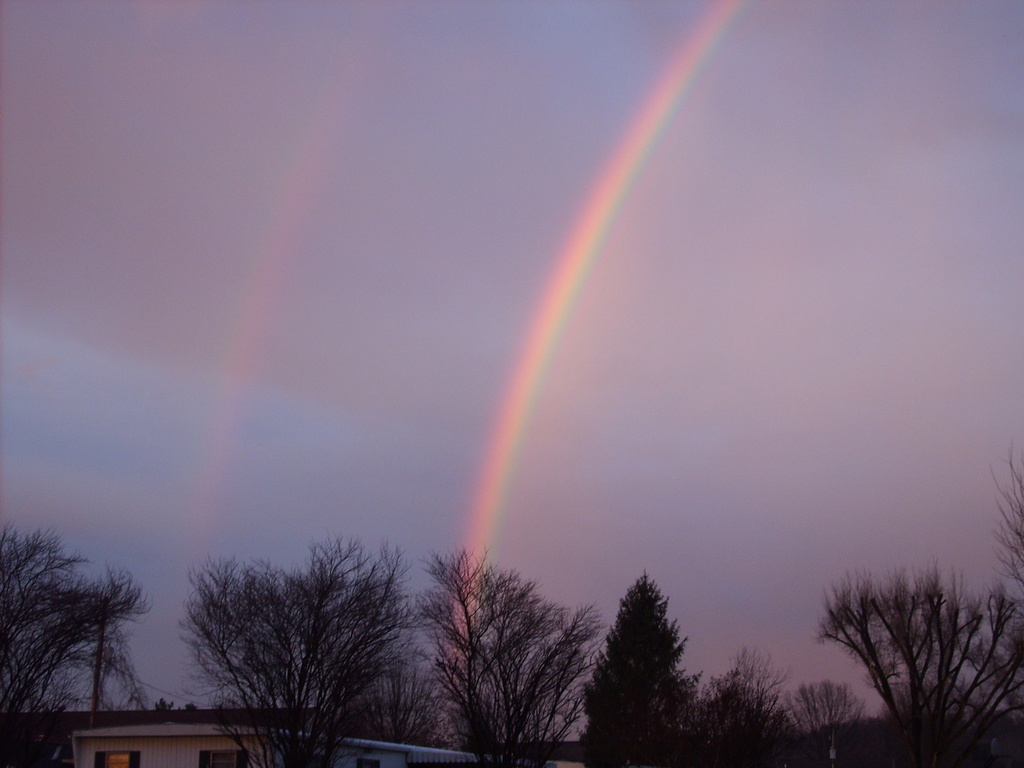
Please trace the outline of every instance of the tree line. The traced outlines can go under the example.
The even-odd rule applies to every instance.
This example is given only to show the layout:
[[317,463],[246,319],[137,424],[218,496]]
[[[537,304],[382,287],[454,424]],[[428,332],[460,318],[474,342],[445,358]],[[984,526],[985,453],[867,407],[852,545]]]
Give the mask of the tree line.
[[[344,738],[364,732],[389,741],[456,747],[473,753],[486,768],[541,768],[579,725],[587,768],[769,768],[783,764],[820,766],[839,754],[866,756],[865,744],[896,739],[908,768],[959,768],[979,751],[980,741],[1024,708],[1024,463],[1010,455],[1010,483],[1000,488],[998,541],[1004,581],[975,594],[957,573],[933,566],[922,571],[849,575],[826,590],[818,637],[856,659],[885,707],[873,720],[848,686],[825,680],[787,693],[785,677],[761,651],[741,649],[728,672],[705,680],[681,667],[686,641],[668,612],[668,600],[646,572],[628,590],[606,635],[593,607],[569,608],[545,598],[538,583],[467,551],[433,555],[426,564],[432,586],[417,597],[407,593],[408,564],[387,545],[374,552],[355,540],[330,539],[312,544],[305,562],[289,569],[262,560],[212,559],[193,569],[181,626],[198,678],[217,707],[235,714],[222,725],[241,745],[243,732],[258,735],[249,761],[259,768],[331,768]],[[150,604],[128,573],[112,570],[93,580],[81,573],[86,560],[67,550],[54,532],[21,533],[7,525],[0,532],[0,764],[27,765],[59,712],[88,701],[91,709],[139,704],[142,696],[127,653],[128,625],[144,615]]]

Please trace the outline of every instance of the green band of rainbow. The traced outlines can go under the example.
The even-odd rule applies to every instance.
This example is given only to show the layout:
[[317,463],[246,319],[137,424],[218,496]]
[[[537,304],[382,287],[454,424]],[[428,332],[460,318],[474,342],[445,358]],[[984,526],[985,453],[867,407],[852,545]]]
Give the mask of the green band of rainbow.
[[465,544],[468,550],[481,555],[493,543],[529,418],[562,331],[620,209],[662,131],[692,85],[701,68],[727,30],[745,0],[713,0],[705,10],[694,29],[688,35],[646,101],[622,141],[603,170],[555,263],[503,399],[477,484]]

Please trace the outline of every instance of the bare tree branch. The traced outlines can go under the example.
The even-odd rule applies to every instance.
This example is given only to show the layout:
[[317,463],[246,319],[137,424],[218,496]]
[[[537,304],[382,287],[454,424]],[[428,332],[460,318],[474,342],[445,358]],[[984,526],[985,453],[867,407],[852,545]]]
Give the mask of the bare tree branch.
[[0,756],[10,765],[30,765],[34,756],[28,745],[38,746],[52,727],[59,712],[82,701],[89,670],[97,656],[100,628],[105,627],[110,642],[116,642],[123,659],[127,659],[127,634],[123,623],[139,618],[149,607],[127,572],[109,570],[106,579],[91,581],[79,571],[88,561],[77,554],[66,551],[58,535],[45,530],[22,535],[8,525],[0,529]]
[[905,742],[915,768],[957,768],[990,727],[1004,715],[1024,708],[1020,693],[1024,682],[1024,633],[1021,605],[999,585],[980,597],[967,593],[959,576],[952,574],[944,579],[935,567],[911,577],[900,571],[881,584],[866,574],[849,578],[833,586],[825,601],[826,614],[819,627],[819,640],[837,643],[865,667],[870,683],[880,695]]
[[450,746],[443,713],[444,702],[430,669],[419,655],[411,651],[396,666],[389,670],[370,687],[360,707],[366,727],[373,738],[399,743],[444,747]]
[[809,758],[826,761],[834,747],[839,754],[849,757],[857,750],[856,732],[864,717],[864,703],[853,692],[848,684],[824,680],[817,683],[800,685],[797,690],[787,696],[786,704],[797,729],[803,753]]
[[1009,479],[1003,484],[996,478],[998,508],[1000,513],[1000,525],[995,534],[998,547],[997,551],[1003,573],[1014,580],[1020,589],[1024,592],[1024,454],[1015,454],[1011,446],[1007,460]]
[[724,675],[712,679],[703,691],[696,713],[696,722],[690,725],[693,731],[696,763],[711,768],[766,768],[775,765],[777,758],[792,736],[792,722],[783,703],[783,687],[787,676],[773,666],[769,656],[743,648],[734,659],[733,668]]
[[397,552],[384,548],[374,556],[356,542],[334,539],[312,545],[306,567],[285,570],[261,561],[243,564],[233,559],[209,562],[191,574],[193,592],[186,604],[186,617],[182,624],[200,679],[214,688],[222,706],[245,710],[245,723],[223,723],[225,730],[244,748],[253,744],[243,737],[253,733],[260,747],[252,757],[261,768],[330,768],[344,738],[350,735],[354,722],[353,705],[375,681],[398,661],[403,635],[411,622],[404,589],[406,568]]
[[500,570],[464,551],[446,557],[435,556],[427,568],[436,585],[421,602],[421,615],[428,627],[435,654],[435,670],[465,748],[475,753],[482,765],[508,768],[543,765],[582,714],[584,680],[590,670],[600,625],[591,607],[572,611],[542,598],[535,582],[525,580],[517,572]]
[[103,706],[109,706],[114,696],[112,688],[120,689],[121,694],[128,704],[142,709],[145,705],[145,696],[135,671],[128,649],[128,634],[124,624],[129,621],[136,621],[149,610],[150,604],[127,571],[108,569],[105,579],[98,583],[87,610],[95,619],[97,624],[92,675],[92,691],[90,711],[90,725],[97,710]]

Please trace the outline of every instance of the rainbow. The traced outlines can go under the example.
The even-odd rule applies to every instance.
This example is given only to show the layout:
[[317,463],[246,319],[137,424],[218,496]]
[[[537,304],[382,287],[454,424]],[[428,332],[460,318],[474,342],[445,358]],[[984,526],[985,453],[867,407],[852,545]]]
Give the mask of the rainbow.
[[555,262],[505,392],[479,474],[465,542],[466,550],[482,556],[494,541],[529,419],[546,373],[566,323],[624,201],[663,130],[745,0],[712,0],[694,27],[686,37],[642,107],[608,163],[604,167]]
[[339,123],[341,101],[334,92],[322,94],[310,119],[297,134],[282,163],[283,185],[274,200],[242,286],[226,335],[224,363],[219,373],[211,410],[212,416],[200,451],[198,476],[189,507],[190,517],[197,527],[212,525],[227,504],[236,457],[239,428],[246,416],[252,394],[251,382],[257,377],[272,320],[282,300],[290,266],[301,244],[306,215],[324,183],[324,162]]

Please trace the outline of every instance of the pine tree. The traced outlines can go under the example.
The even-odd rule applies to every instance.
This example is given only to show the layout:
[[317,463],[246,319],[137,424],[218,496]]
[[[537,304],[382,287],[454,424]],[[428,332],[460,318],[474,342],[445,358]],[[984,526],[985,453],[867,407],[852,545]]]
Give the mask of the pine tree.
[[585,709],[588,720],[583,737],[585,763],[590,768],[621,768],[625,766],[667,766],[677,762],[684,737],[681,726],[687,708],[694,698],[699,676],[687,676],[679,666],[687,638],[680,639],[677,623],[667,618],[667,600],[645,572],[621,599],[616,621],[607,636],[605,647],[598,658],[592,680],[586,690]]

